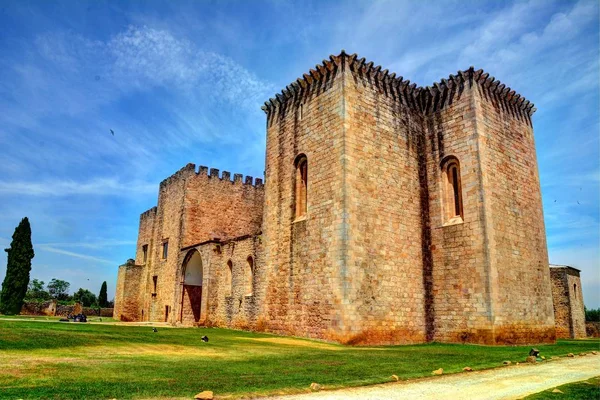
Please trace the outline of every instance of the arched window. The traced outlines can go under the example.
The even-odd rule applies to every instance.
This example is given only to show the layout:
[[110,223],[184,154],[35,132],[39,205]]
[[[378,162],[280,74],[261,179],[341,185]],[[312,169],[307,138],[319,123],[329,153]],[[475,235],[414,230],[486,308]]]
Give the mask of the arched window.
[[451,157],[444,162],[442,166],[443,174],[445,183],[444,193],[445,191],[445,201],[446,221],[455,220],[458,218],[463,219],[462,195],[460,171],[460,167],[457,158]]
[[300,218],[306,215],[307,207],[307,189],[308,167],[307,158],[304,154],[297,156],[295,163],[296,172],[295,183],[295,215],[296,219]]
[[254,290],[254,261],[253,259],[250,255],[247,259],[247,264],[245,276],[246,294],[247,295],[252,295]]
[[193,286],[203,286],[203,266],[202,259],[200,254],[197,250],[193,250],[186,256],[186,260],[184,263],[184,273],[183,275],[184,285]]
[[229,260],[225,269],[225,276],[224,289],[227,296],[231,296],[233,293],[233,278],[232,280],[233,272],[233,264],[231,260]]

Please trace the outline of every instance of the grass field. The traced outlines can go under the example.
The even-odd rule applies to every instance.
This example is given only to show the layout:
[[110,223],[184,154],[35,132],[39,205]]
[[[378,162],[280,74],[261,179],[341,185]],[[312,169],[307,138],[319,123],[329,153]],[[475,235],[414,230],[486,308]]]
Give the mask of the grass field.
[[556,393],[551,389],[532,395],[526,397],[525,400],[536,400],[559,399],[582,400],[589,400],[600,399],[600,377],[596,377],[585,381],[572,383],[560,386],[554,389],[558,389],[563,393]]
[[[159,327],[155,334],[149,326],[129,326],[105,324],[84,324],[0,319],[0,398],[87,398],[91,399],[174,397],[189,398],[203,390],[213,390],[217,396],[238,397],[249,395],[306,392],[311,382],[317,382],[328,388],[365,385],[389,381],[393,373],[404,379],[431,375],[431,371],[441,367],[445,373],[459,373],[465,365],[477,369],[500,366],[504,360],[523,361],[531,347],[494,347],[467,345],[437,344],[379,347],[350,347],[313,341],[222,329]],[[600,349],[599,340],[560,341],[555,345],[537,346],[543,356],[549,357]],[[199,339],[206,334],[210,340],[205,344]]]

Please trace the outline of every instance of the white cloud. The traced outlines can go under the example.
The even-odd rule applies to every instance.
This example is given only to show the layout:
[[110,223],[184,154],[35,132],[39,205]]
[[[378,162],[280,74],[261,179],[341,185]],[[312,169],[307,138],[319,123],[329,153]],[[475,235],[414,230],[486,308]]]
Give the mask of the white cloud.
[[[44,243],[34,244],[37,246],[53,247],[55,248],[59,247],[76,248],[99,249],[120,246],[128,246],[135,245],[137,241],[127,240],[103,239],[97,239],[83,238],[83,242],[68,242],[48,243]],[[0,243],[2,243],[2,239],[0,237]]]
[[116,265],[118,262],[108,260],[103,258],[93,256],[85,254],[77,253],[45,245],[38,245],[36,249],[69,256],[95,262],[102,263],[110,265]]
[[[132,90],[146,91],[152,87],[161,86],[171,89],[175,87],[190,92],[203,92],[207,97],[203,100],[220,99],[242,106],[256,107],[275,91],[274,85],[261,80],[245,68],[230,58],[210,51],[205,51],[189,40],[176,37],[168,30],[156,29],[145,26],[130,26],[128,29],[113,36],[105,42],[89,40],[79,35],[49,34],[39,37],[37,41],[39,51],[46,59],[62,70],[78,75],[83,83],[101,93],[107,95],[105,100],[110,100]],[[34,76],[30,70],[27,76]],[[67,78],[72,80],[73,76]]]
[[131,182],[122,182],[113,178],[95,178],[87,182],[77,182],[69,180],[52,180],[40,182],[10,182],[0,181],[0,194],[39,196],[58,196],[81,195],[125,196],[129,196],[132,193],[136,193],[136,195],[153,193],[157,192],[157,183]]

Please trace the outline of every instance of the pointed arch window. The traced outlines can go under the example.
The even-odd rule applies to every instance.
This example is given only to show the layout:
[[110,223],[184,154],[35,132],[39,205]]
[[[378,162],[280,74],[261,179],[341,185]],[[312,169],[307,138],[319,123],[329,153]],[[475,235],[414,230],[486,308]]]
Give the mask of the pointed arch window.
[[247,296],[253,295],[254,289],[254,267],[255,269],[254,262],[252,256],[248,256],[245,276],[246,294]]
[[305,217],[307,210],[307,199],[308,177],[308,165],[307,158],[303,153],[296,158],[295,165],[296,172],[295,181],[295,218],[298,219]]
[[442,165],[444,185],[444,196],[445,222],[449,223],[462,221],[464,216],[463,213],[463,206],[461,182],[460,167],[458,160],[454,157],[449,157]]
[[231,296],[233,293],[233,264],[231,260],[230,259],[227,263],[225,270],[225,278],[224,287],[226,295],[227,296]]

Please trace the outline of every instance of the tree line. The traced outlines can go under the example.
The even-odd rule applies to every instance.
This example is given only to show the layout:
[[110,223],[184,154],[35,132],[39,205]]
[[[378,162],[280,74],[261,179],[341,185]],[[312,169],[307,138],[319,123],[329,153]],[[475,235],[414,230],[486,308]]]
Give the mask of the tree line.
[[39,302],[54,299],[62,304],[66,304],[75,302],[79,302],[85,307],[99,307],[104,308],[113,306],[113,301],[108,301],[107,296],[107,284],[105,280],[102,284],[98,296],[87,289],[80,288],[71,295],[69,293],[70,283],[66,281],[54,278],[44,287],[45,282],[34,278],[29,282],[26,294],[24,300],[29,301],[35,301]]
[[71,296],[69,292],[70,283],[59,279],[52,279],[44,288],[44,282],[34,278],[30,283],[31,261],[35,255],[31,239],[31,229],[29,221],[25,216],[16,228],[9,248],[5,249],[7,253],[7,264],[6,273],[0,294],[0,313],[8,315],[19,314],[23,305],[24,300],[33,301],[41,301],[53,299],[63,302],[81,302],[83,306],[112,307],[112,302],[107,301],[107,284],[104,280],[98,296],[86,289],[81,288]]
[[586,322],[600,322],[600,308],[594,309],[588,309],[588,308],[584,306],[585,312],[585,318]]

